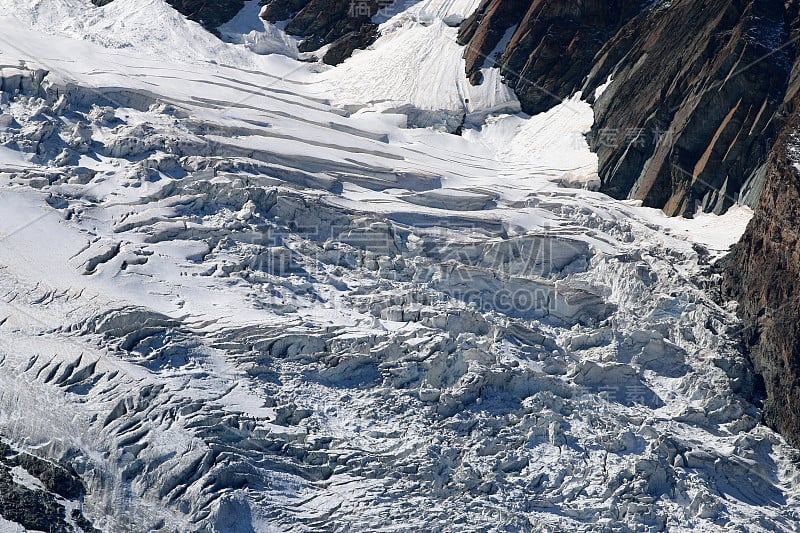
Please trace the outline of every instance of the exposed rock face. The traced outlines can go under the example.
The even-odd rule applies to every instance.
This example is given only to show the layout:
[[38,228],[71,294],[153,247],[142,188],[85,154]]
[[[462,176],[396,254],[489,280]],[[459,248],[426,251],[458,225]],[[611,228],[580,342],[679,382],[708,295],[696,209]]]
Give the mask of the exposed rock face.
[[[613,196],[643,199],[645,205],[663,208],[668,214],[691,216],[700,205],[704,211],[724,212],[740,194],[749,192],[749,182],[765,159],[776,133],[775,117],[786,92],[795,52],[787,45],[797,8],[770,2],[736,0],[711,9],[701,0],[685,0],[645,11],[620,31],[598,54],[596,65],[584,89],[588,95],[611,75],[617,80],[595,103],[596,120],[590,140],[599,157],[604,190]],[[760,184],[755,182],[756,191],[746,199],[755,200]]]
[[[484,0],[474,14],[462,23],[459,34],[459,42],[467,47],[465,53],[467,75],[471,76],[484,65],[499,67],[507,83],[514,88],[525,111],[531,114],[545,111],[578,90],[592,67],[595,54],[618,29],[640,11],[644,2],[640,0],[614,0],[607,2],[581,2],[532,0]],[[491,56],[508,32],[513,32],[505,50],[496,50],[500,54],[496,61]]]
[[324,62],[331,65],[339,64],[352,54],[355,49],[366,47],[378,38],[377,26],[371,19],[385,3],[375,0],[267,0],[261,17],[272,22],[290,20],[284,31],[292,35],[305,37],[298,48],[302,53],[316,50],[326,45],[331,45],[323,57]]
[[785,3],[732,1],[720,9],[708,9],[705,2],[687,0],[641,13],[603,47],[584,89],[586,95],[612,75],[616,79],[595,103],[596,122],[590,140],[599,157],[604,190],[613,196],[638,198],[673,215],[690,215],[698,208],[721,213],[738,199],[757,207],[754,220],[726,263],[725,295],[740,300],[740,314],[746,325],[744,340],[757,372],[763,379],[767,397],[764,406],[765,422],[782,433],[793,445],[800,446],[800,306],[795,295],[800,273],[797,229],[800,216],[800,185],[795,165],[798,161],[798,84],[797,45],[798,3]]
[[789,123],[779,139],[767,165],[765,187],[755,215],[742,239],[729,257],[726,271],[725,290],[728,296],[736,298],[741,302],[740,314],[746,325],[745,339],[757,372],[763,377],[767,396],[764,407],[764,415],[767,423],[782,433],[794,446],[800,446],[800,306],[797,284],[800,279],[800,179],[797,166],[800,161],[800,119],[797,115],[795,104],[793,120]]
[[[69,467],[61,466],[26,453],[17,452],[0,440],[0,516],[32,530],[63,532],[83,531],[87,533],[95,533],[99,531],[84,516],[78,505],[85,492],[82,482],[75,472]],[[71,512],[67,512],[69,507],[73,507]]]

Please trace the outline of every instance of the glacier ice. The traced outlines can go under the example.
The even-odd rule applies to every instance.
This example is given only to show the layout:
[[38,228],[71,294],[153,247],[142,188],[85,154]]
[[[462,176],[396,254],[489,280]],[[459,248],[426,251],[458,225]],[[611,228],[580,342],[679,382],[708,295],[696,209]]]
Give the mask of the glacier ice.
[[[38,64],[49,73],[28,87],[7,74],[16,91],[2,93],[0,135],[0,442],[43,463],[0,466],[0,477],[28,490],[48,489],[43,471],[72,471],[84,490],[58,500],[70,525],[76,508],[101,531],[342,531],[353,530],[598,531],[793,531],[799,522],[797,452],[759,421],[754,376],[738,342],[735,309],[708,290],[720,279],[713,262],[727,244],[688,238],[683,224],[591,190],[593,156],[580,138],[591,123],[591,110],[576,99],[538,117],[497,114],[459,137],[427,129],[407,129],[393,106],[343,110],[351,96],[340,84],[340,102],[326,98],[340,75],[276,56],[252,56],[242,44],[215,44],[193,24],[175,18],[174,48],[193,35],[203,55],[223,46],[228,63],[177,57],[135,32],[141,15],[120,21],[143,1],[111,3],[89,32],[83,2],[57,0],[77,23],[39,31],[53,13],[29,18],[29,5],[0,24],[18,48],[0,47],[1,64]],[[419,33],[436,40],[451,29],[400,19],[395,40]],[[352,59],[351,70],[384,53],[380,43]],[[697,221],[710,227],[743,227],[739,217]],[[461,10],[461,3],[438,2],[429,9]],[[441,103],[417,100],[408,104],[435,109]],[[140,48],[119,53],[126,38]],[[487,113],[496,101],[476,102]]]

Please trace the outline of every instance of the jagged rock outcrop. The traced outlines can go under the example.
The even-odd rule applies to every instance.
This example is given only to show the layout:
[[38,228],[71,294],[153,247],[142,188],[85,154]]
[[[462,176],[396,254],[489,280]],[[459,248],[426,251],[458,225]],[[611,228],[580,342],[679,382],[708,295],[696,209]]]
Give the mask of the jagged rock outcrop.
[[375,0],[267,0],[261,15],[264,19],[273,22],[290,20],[284,31],[292,35],[305,37],[298,47],[301,52],[309,52],[314,51],[326,45],[331,45],[323,56],[323,62],[332,65],[339,64],[352,54],[355,49],[365,48],[378,38],[377,24],[372,22],[372,17],[388,2]]
[[795,52],[789,43],[792,22],[797,16],[797,4],[736,0],[711,8],[702,0],[684,0],[654,7],[638,16],[605,45],[598,55],[596,65],[583,91],[590,95],[611,76],[616,79],[595,103],[595,122],[589,143],[599,156],[603,189],[613,196],[639,198],[647,205],[662,208],[670,215],[691,216],[698,208],[717,213],[723,212],[741,196],[750,203],[756,202],[761,183],[758,174],[777,132],[775,118],[786,92]]
[[704,2],[688,0],[642,13],[603,47],[583,91],[588,95],[611,75],[617,80],[595,102],[596,120],[590,140],[599,157],[604,190],[616,197],[635,197],[672,215],[691,215],[697,208],[722,213],[739,199],[756,207],[754,219],[726,263],[725,295],[738,299],[746,328],[744,339],[755,368],[765,383],[764,421],[800,446],[800,306],[795,295],[800,274],[797,227],[800,195],[798,140],[799,68],[797,63],[798,3],[729,2],[720,10],[709,10]]
[[[484,66],[497,66],[508,84],[515,89],[525,112],[533,114],[547,110],[578,90],[592,67],[595,54],[616,31],[640,11],[645,3],[641,0],[615,0],[608,2],[581,2],[534,0],[484,0],[476,11],[460,25],[459,43],[465,46],[466,73],[475,83],[475,74]],[[504,37],[509,40],[504,50],[496,50],[503,43]]]
[[595,102],[595,124],[589,139],[599,158],[604,190],[613,196],[638,198],[673,215],[691,216],[698,207],[721,214],[738,200],[756,207],[754,219],[726,262],[724,293],[740,302],[740,315],[745,324],[744,340],[756,370],[765,383],[764,419],[795,445],[800,445],[800,320],[800,307],[795,296],[800,275],[797,224],[799,218],[800,183],[798,179],[798,79],[797,50],[798,3],[728,1],[721,9],[709,9],[706,2],[687,0],[642,12],[601,49],[583,91],[588,95],[611,76],[616,80]]

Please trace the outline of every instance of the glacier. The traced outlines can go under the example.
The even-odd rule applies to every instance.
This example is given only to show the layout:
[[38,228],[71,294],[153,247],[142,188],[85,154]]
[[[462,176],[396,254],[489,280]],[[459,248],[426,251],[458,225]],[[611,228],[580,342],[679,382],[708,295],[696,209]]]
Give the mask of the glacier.
[[[453,25],[475,2],[436,0],[403,3],[382,23],[383,37],[336,68],[297,60],[296,45],[279,28],[244,17],[258,13],[255,0],[223,32],[225,43],[157,0],[119,0],[99,9],[86,0],[0,1],[0,323],[0,483],[52,503],[54,531],[88,531],[798,531],[799,453],[760,421],[755,375],[741,348],[734,304],[720,299],[717,261],[740,236],[752,214],[746,207],[684,221],[593,191],[598,162],[583,139],[594,117],[579,95],[540,115],[529,117],[490,67],[480,87],[468,85]],[[3,513],[0,530],[36,531]],[[53,472],[83,486],[73,491],[51,482]]]

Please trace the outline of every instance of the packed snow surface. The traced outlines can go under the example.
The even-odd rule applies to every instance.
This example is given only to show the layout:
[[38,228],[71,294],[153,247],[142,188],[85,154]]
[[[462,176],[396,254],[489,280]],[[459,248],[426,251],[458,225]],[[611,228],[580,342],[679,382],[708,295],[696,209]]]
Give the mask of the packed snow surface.
[[[474,7],[474,2],[401,2],[386,16],[379,42],[334,69],[295,60],[295,42],[274,27],[246,18],[257,13],[253,3],[222,30],[226,44],[156,0],[118,0],[98,9],[87,0],[0,0],[0,290],[0,441],[73,468],[86,487],[79,506],[96,528],[106,531],[796,531],[799,523],[797,454],[759,421],[752,371],[740,348],[735,309],[714,297],[718,276],[713,263],[742,232],[751,214],[741,207],[725,215],[677,221],[597,192],[597,162],[582,136],[592,124],[592,110],[578,96],[535,118],[515,114],[514,96],[490,75],[481,89],[468,88],[453,26]],[[13,481],[34,491],[37,480],[15,468]],[[453,116],[466,125],[461,136],[450,134]]]

